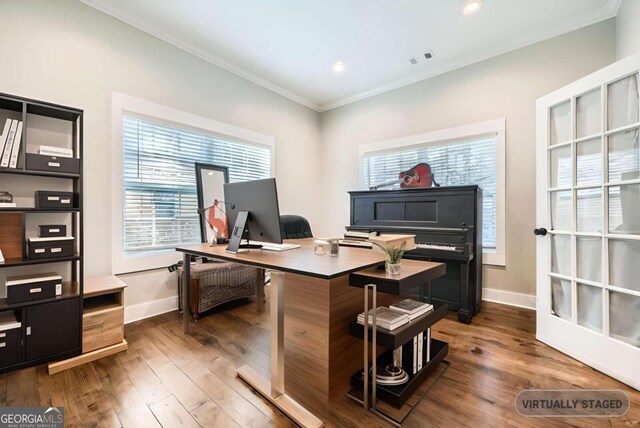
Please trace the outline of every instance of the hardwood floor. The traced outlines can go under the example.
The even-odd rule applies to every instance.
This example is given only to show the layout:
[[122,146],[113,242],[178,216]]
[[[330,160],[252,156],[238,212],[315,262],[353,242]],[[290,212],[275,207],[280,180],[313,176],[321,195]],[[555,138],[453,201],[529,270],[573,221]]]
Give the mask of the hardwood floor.
[[[235,368],[247,363],[263,374],[268,375],[269,359],[268,312],[257,314],[253,303],[247,300],[227,305],[194,323],[190,337],[181,333],[181,317],[175,312],[127,325],[124,332],[131,347],[126,351],[49,377],[44,365],[0,375],[0,401],[3,406],[22,405],[64,405],[67,426],[138,427],[173,427],[177,426],[210,427],[290,427],[294,424],[235,376]],[[451,365],[407,421],[406,427],[506,426],[583,427],[640,425],[640,393],[592,369],[535,340],[535,316],[534,311],[487,303],[471,325],[460,324],[452,313],[435,328],[432,336],[449,342]],[[616,419],[522,418],[514,410],[514,397],[524,388],[617,388],[625,390],[632,399],[631,409],[625,417]],[[316,404],[312,410],[329,426],[344,427],[352,426],[381,427],[390,426],[345,397],[329,408]]]

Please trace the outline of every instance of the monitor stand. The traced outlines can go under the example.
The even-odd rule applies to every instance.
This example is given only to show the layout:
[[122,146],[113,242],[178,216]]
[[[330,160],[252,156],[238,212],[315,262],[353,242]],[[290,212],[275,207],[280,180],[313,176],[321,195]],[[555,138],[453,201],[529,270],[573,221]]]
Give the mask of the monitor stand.
[[250,215],[249,211],[239,211],[236,221],[232,229],[228,247],[226,248],[226,252],[237,254],[243,250],[256,249],[261,249],[263,245],[255,244],[241,244],[245,232],[247,223]]

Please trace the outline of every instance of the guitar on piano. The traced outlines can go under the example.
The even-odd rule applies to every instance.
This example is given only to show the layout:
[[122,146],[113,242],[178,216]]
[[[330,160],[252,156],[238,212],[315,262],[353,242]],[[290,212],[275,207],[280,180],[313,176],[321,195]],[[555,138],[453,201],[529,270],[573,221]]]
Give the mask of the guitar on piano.
[[392,186],[396,184],[400,184],[400,188],[428,188],[433,186],[437,187],[441,186],[435,180],[434,174],[432,173],[430,165],[426,163],[419,163],[409,170],[400,172],[398,178],[398,179],[371,186],[368,190],[378,190],[379,188]]

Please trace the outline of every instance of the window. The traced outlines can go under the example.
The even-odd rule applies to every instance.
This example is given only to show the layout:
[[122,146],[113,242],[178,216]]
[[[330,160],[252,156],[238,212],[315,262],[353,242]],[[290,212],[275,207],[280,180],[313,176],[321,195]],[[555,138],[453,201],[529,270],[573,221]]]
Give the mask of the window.
[[200,235],[194,163],[199,161],[228,167],[230,182],[270,177],[270,148],[224,141],[205,134],[186,130],[131,116],[125,116],[123,120],[123,179],[124,191],[123,232],[124,251],[127,256],[158,251],[172,250],[179,244],[200,242]]
[[436,182],[442,186],[478,184],[483,191],[483,206],[482,243],[488,264],[504,264],[504,230],[503,217],[500,211],[504,194],[504,132],[499,121],[485,123],[428,134],[424,134],[386,142],[370,144],[361,147],[361,171],[362,187],[366,189],[373,185],[397,179],[398,173],[423,162],[430,164]]
[[113,273],[124,273],[163,267],[175,262],[179,258],[174,250],[179,245],[200,242],[200,229],[197,208],[197,195],[194,162],[201,162],[229,167],[229,182],[266,178],[273,176],[274,138],[268,136],[114,92],[112,101],[113,179],[112,215],[113,221]]

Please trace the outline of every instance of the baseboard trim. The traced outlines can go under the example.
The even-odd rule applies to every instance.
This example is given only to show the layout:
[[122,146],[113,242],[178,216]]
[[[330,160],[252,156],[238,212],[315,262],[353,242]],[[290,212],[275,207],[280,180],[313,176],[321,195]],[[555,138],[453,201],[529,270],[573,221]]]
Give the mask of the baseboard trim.
[[483,300],[512,306],[535,310],[536,308],[536,295],[531,295],[488,288],[483,288],[482,295]]
[[125,306],[124,312],[125,324],[131,323],[137,321],[170,312],[178,309],[178,295],[162,299],[145,302],[129,306]]

